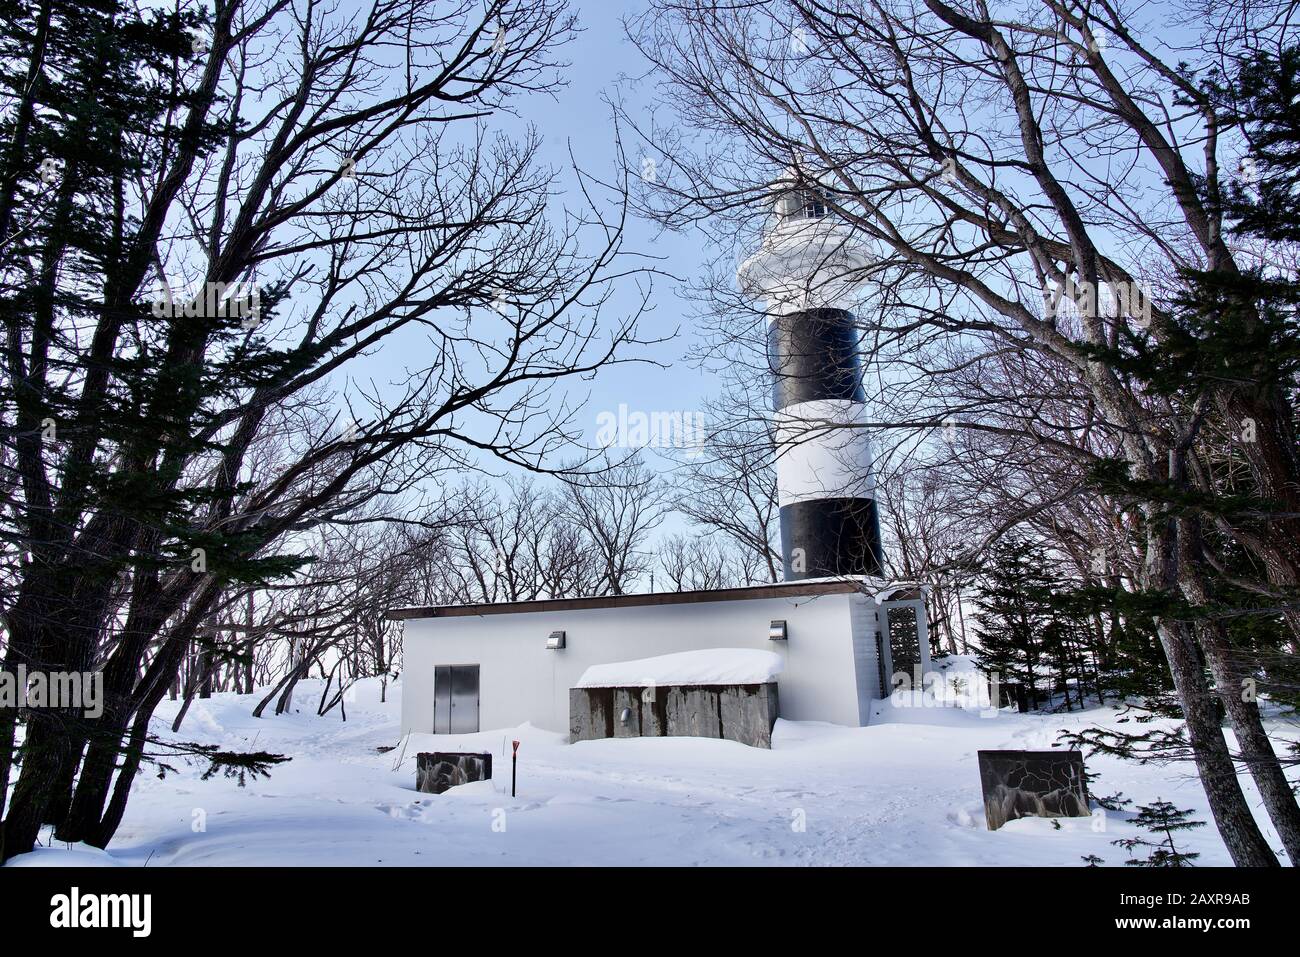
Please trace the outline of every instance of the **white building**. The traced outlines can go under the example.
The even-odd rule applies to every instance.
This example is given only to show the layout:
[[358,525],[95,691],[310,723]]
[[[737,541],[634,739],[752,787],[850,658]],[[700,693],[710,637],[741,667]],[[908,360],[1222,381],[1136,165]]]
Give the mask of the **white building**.
[[779,680],[780,716],[787,719],[823,721],[854,726],[867,723],[871,701],[888,696],[891,676],[902,672],[910,682],[930,667],[922,592],[914,585],[892,585],[868,577],[848,577],[719,590],[473,605],[394,609],[388,615],[405,621],[402,731],[453,733],[513,727],[525,722],[560,733],[569,731],[569,692],[589,666],[708,648],[751,648],[777,651],[786,661]]

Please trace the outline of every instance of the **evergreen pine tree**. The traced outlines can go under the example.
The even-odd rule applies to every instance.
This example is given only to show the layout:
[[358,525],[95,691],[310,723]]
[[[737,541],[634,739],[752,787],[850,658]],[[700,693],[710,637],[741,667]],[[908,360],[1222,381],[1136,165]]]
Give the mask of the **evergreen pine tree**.
[[1134,820],[1135,825],[1156,835],[1162,835],[1159,840],[1153,841],[1140,838],[1120,839],[1111,843],[1131,852],[1138,848],[1150,848],[1152,852],[1145,858],[1131,858],[1126,861],[1127,866],[1150,867],[1182,867],[1193,866],[1192,861],[1199,857],[1198,853],[1180,851],[1174,841],[1174,832],[1204,827],[1204,822],[1190,819],[1191,809],[1179,810],[1171,803],[1158,799],[1153,804],[1140,806],[1138,815]]
[[[1092,479],[1100,490],[1119,497],[1159,503],[1170,519],[1181,519],[1180,536],[1191,540],[1190,556],[1213,556],[1190,564],[1204,581],[1205,598],[1191,605],[1175,593],[1143,596],[1150,614],[1211,621],[1225,630],[1231,657],[1272,694],[1289,701],[1300,698],[1300,667],[1294,654],[1294,626],[1287,628],[1277,609],[1300,606],[1300,589],[1291,581],[1270,580],[1270,597],[1241,584],[1259,579],[1261,568],[1280,567],[1297,542],[1293,479],[1270,491],[1257,480],[1265,458],[1274,471],[1294,475],[1300,467],[1296,414],[1300,377],[1300,276],[1286,255],[1248,266],[1226,263],[1182,271],[1183,290],[1172,302],[1166,338],[1158,343],[1141,329],[1123,328],[1117,346],[1099,350],[1107,361],[1142,382],[1187,421],[1203,420],[1193,438],[1200,469],[1195,484],[1183,479],[1143,482],[1131,479],[1123,469],[1097,469]],[[1208,208],[1220,210],[1240,243],[1284,249],[1300,237],[1300,46],[1275,53],[1259,52],[1233,76],[1214,76],[1203,88],[1220,115],[1221,128],[1239,134],[1248,146],[1240,177],[1197,183]],[[1275,560],[1261,562],[1259,548],[1272,548]]]
[[980,636],[980,650],[976,660],[980,670],[1004,683],[1021,684],[1030,707],[1036,707],[1038,702],[1038,681],[1042,672],[1044,652],[1043,636],[1050,618],[1050,611],[1042,602],[1041,595],[1047,591],[1049,582],[1043,571],[1046,565],[1046,556],[1041,546],[1021,537],[1007,537],[993,546],[991,559],[980,580],[975,619]]

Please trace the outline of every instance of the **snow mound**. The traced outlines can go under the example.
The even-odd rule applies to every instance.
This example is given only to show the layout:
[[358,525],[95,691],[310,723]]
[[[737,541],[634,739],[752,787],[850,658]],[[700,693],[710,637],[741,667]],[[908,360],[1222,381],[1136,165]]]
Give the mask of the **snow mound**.
[[983,674],[978,667],[976,655],[969,655],[950,654],[940,658],[935,658],[932,663],[933,670],[946,674],[969,673]]
[[765,683],[775,680],[783,668],[783,659],[775,652],[735,648],[719,648],[690,651],[634,660],[590,666],[574,686],[580,688],[603,687],[632,687],[686,685],[727,685]]
[[9,860],[4,866],[9,867],[118,867],[123,865],[113,858],[108,852],[83,843],[54,846],[36,846],[32,852],[17,855]]

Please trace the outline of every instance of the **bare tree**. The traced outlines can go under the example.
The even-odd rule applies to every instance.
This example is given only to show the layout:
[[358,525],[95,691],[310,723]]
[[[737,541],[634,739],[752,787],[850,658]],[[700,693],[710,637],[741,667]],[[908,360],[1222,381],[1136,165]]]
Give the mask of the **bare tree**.
[[775,545],[779,515],[775,462],[777,449],[767,416],[756,407],[755,390],[747,384],[768,381],[766,376],[753,375],[726,392],[706,410],[711,425],[700,444],[679,458],[673,505],[695,525],[720,537],[738,550],[744,564],[755,566],[754,580],[780,581],[782,568],[780,552]]
[[[673,591],[710,590],[740,586],[752,583],[753,556],[736,550],[711,535],[676,535],[665,536],[658,544],[657,555],[660,567]],[[750,560],[749,568],[745,563],[746,558]]]
[[323,714],[342,704],[349,687],[362,678],[379,677],[385,691],[400,650],[398,628],[383,613],[407,601],[417,567],[446,563],[448,553],[440,532],[416,528],[394,529],[382,522],[367,524],[354,521],[346,525],[318,529],[319,543],[312,548],[316,559],[300,580],[284,582],[270,599],[258,630],[260,638],[283,651],[279,677],[252,712],[258,718],[274,699],[277,716],[291,708],[294,688],[315,666],[327,681],[317,710]]
[[[818,190],[833,214],[875,255],[860,280],[871,353],[882,370],[876,430],[937,428],[956,415],[966,430],[1005,437],[1017,455],[1047,448],[1070,467],[1045,489],[1033,487],[1007,463],[994,463],[1023,504],[998,524],[1003,530],[1086,490],[1088,477],[1120,461],[1131,484],[1151,490],[1124,503],[1138,545],[1136,589],[1205,605],[1209,527],[1253,554],[1264,573],[1251,586],[1300,634],[1293,586],[1300,580],[1300,482],[1291,404],[1262,368],[1257,379],[1205,381],[1185,404],[1152,393],[1116,359],[1121,341],[1173,348],[1180,333],[1171,311],[1187,269],[1247,269],[1256,251],[1231,246],[1218,202],[1234,144],[1201,78],[1242,51],[1284,43],[1289,15],[1247,4],[1180,11],[1192,41],[1166,62],[1149,39],[1161,29],[1150,7],[1044,1],[1005,17],[980,0],[955,4],[937,0],[790,0],[734,6],[660,0],[631,29],[689,128],[641,131],[676,174],[648,187],[650,210],[669,226],[702,225],[730,252],[754,245],[774,189]],[[1181,702],[1195,759],[1221,834],[1238,864],[1277,864],[1244,799],[1201,665],[1204,658],[1219,689],[1238,689],[1242,676],[1217,622],[1160,615],[1160,639]],[[1293,861],[1300,860],[1300,812],[1251,699],[1219,694],[1272,820]],[[1168,496],[1217,495],[1221,486],[1213,449],[1243,421],[1269,436],[1233,446],[1261,494],[1282,505],[1274,514],[1234,519],[1221,507],[1170,517]],[[948,407],[943,388],[976,365],[1017,365],[1044,377],[1019,394],[989,390],[968,407]],[[722,308],[753,311],[732,292],[729,255],[706,285]]]
[[544,486],[532,476],[508,480],[498,485],[477,484],[456,496],[442,522],[449,530],[455,561],[441,571],[446,587],[460,603],[533,600],[594,594],[598,590],[601,566],[595,551],[589,547],[567,499],[557,488]]
[[570,479],[566,485],[569,507],[598,563],[598,594],[620,595],[627,593],[651,567],[651,555],[648,546],[650,533],[660,524],[667,511],[666,491],[662,483],[638,457],[634,456],[603,469]]
[[[552,175],[537,165],[538,136],[494,133],[492,119],[520,95],[558,83],[557,49],[572,32],[572,19],[558,2],[374,0],[356,11],[277,0],[219,0],[194,39],[189,20],[171,20],[147,35],[122,28],[139,11],[33,6],[51,50],[29,61],[41,80],[23,89],[38,97],[58,83],[83,84],[57,103],[20,103],[23,124],[65,124],[97,147],[68,155],[57,184],[47,190],[33,159],[11,148],[0,176],[0,263],[5,279],[5,448],[16,477],[8,487],[2,534],[23,559],[6,613],[6,664],[58,671],[103,668],[107,708],[93,728],[72,713],[27,715],[20,772],[5,807],[3,857],[29,851],[43,821],[57,824],[62,837],[104,846],[120,823],[157,702],[167,693],[197,631],[234,586],[283,576],[308,557],[292,551],[304,534],[487,456],[535,469],[573,436],[568,406],[553,398],[566,379],[608,366],[635,337],[633,317],[607,324],[599,319],[620,252],[623,203],[595,199],[588,214],[556,223],[546,218]],[[361,356],[399,340],[416,360],[403,379],[379,389],[343,378]],[[128,101],[135,113],[125,128],[97,104],[96,87],[136,82],[147,59],[157,95]],[[8,796],[19,715],[0,712],[0,803]],[[92,214],[96,228],[69,233],[68,223]],[[122,46],[158,34],[160,50]],[[79,57],[77,70],[52,73],[65,56]],[[113,69],[95,67],[95,56],[114,56]],[[282,454],[259,460],[272,439]]]

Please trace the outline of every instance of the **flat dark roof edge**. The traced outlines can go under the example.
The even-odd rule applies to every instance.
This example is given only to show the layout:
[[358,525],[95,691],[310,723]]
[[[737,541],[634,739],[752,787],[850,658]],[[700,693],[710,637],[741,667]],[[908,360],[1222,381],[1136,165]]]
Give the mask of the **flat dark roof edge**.
[[781,597],[801,597],[862,592],[865,584],[862,580],[844,579],[781,583],[725,589],[646,593],[577,598],[550,599],[449,606],[424,606],[390,609],[384,614],[388,620],[406,620],[422,618],[464,617],[501,614],[564,611],[600,608],[680,604],[758,599]]

